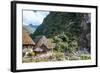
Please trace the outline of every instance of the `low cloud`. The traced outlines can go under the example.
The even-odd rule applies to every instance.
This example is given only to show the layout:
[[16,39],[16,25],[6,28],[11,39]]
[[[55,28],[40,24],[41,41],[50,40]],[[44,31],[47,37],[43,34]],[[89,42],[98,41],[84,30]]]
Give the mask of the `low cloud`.
[[50,12],[42,11],[23,11],[23,24],[26,25],[33,24],[34,25],[38,25],[42,24],[42,23],[44,19],[49,13]]

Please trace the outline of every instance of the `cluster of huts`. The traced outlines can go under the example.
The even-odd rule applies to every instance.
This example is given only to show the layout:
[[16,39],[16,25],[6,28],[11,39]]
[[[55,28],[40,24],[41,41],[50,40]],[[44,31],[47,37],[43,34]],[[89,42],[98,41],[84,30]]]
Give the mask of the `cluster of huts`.
[[35,52],[35,56],[39,54],[40,55],[48,53],[53,53],[53,48],[55,47],[55,43],[53,43],[44,36],[37,36],[33,41],[32,39],[29,35],[27,31],[23,28],[22,33],[22,42],[23,50],[22,48],[23,53],[23,57],[27,55],[29,53]]

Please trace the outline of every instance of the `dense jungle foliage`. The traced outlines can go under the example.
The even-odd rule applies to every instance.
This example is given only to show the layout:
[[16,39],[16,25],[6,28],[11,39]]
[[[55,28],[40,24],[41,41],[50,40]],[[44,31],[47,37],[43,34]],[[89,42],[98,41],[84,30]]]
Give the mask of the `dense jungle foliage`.
[[70,53],[74,53],[79,50],[83,50],[85,47],[86,49],[90,54],[91,49],[90,44],[91,40],[90,42],[91,36],[90,32],[91,30],[90,15],[89,13],[79,13],[63,12],[50,12],[50,14],[45,18],[43,22],[36,30],[32,35],[31,33],[31,37],[34,39],[36,36],[43,35],[44,35],[54,43],[56,43],[56,48],[55,46],[54,51],[63,52],[67,53],[66,52],[68,53],[66,54]]

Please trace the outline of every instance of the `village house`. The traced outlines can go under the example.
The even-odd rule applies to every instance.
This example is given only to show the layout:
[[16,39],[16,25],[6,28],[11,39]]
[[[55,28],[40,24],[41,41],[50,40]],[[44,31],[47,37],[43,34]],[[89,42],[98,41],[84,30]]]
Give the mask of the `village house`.
[[43,35],[41,36],[37,36],[34,40],[35,44],[36,42],[34,49],[34,50],[36,53],[42,55],[40,54],[44,54],[47,55],[45,54],[52,55],[53,51],[53,49],[55,46],[55,44],[53,43],[44,36]]
[[41,56],[43,55],[48,56],[46,55],[51,56],[53,52],[53,48],[55,47],[55,44],[53,43],[44,36],[43,35],[39,36],[36,36],[36,37],[33,42],[32,38],[29,36],[29,35],[27,31],[23,28],[22,33],[22,40],[23,46],[22,44],[23,48],[23,51],[22,49],[23,55],[23,57],[27,56],[29,54],[34,52],[35,54],[35,56]]
[[35,43],[29,35],[27,31],[23,28],[22,31],[22,41],[23,45],[22,43],[23,48],[22,52],[23,50],[23,56],[27,56],[27,54],[33,52],[33,49],[35,45]]

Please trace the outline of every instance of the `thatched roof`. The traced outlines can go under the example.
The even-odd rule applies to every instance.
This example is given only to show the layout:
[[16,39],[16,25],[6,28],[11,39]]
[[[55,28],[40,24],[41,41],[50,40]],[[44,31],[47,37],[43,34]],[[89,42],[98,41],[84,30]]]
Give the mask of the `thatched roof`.
[[36,44],[35,48],[41,47],[43,44],[46,48],[50,49],[54,48],[55,44],[51,42],[44,36],[38,36],[38,38],[37,36],[35,40],[34,40]]
[[22,29],[22,41],[23,45],[35,45],[35,43],[29,35],[27,31],[23,28]]

